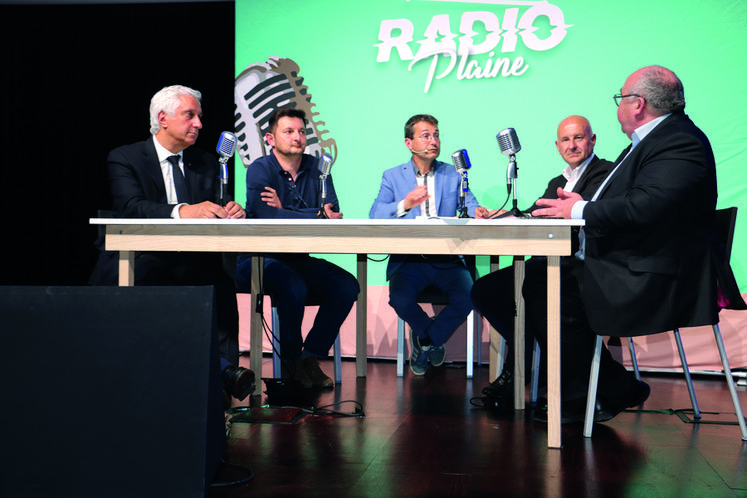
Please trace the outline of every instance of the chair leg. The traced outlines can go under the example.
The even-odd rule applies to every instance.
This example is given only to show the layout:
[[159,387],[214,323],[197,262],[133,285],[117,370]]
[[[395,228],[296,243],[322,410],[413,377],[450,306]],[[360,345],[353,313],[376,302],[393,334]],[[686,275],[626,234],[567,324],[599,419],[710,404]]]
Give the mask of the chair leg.
[[[496,378],[501,375],[505,364],[506,346],[506,342],[504,338],[498,334],[499,342],[498,347],[496,365]],[[490,383],[491,382],[496,379],[489,379]]]
[[540,368],[541,354],[539,343],[535,338],[533,350],[532,367],[531,379],[530,400],[532,403],[536,403],[538,398],[539,374]]
[[340,337],[338,332],[333,348],[334,362],[334,378],[336,384],[340,384],[342,379],[341,376],[341,354]]
[[476,363],[478,367],[482,364],[481,345],[482,347],[482,317],[479,312],[475,311],[476,315],[475,328],[474,334],[475,348],[475,353]]
[[474,358],[474,339],[476,324],[476,311],[472,310],[467,318],[467,338],[466,361],[466,377],[469,379],[473,378]]
[[590,372],[589,384],[583,434],[585,437],[590,438],[592,434],[592,429],[594,421],[594,417],[600,365],[601,352],[603,341],[602,336],[597,336]]
[[675,340],[678,350],[688,391],[691,401],[694,413],[694,419],[698,420],[701,418],[701,414],[694,390],[690,373],[681,339],[681,335],[679,329],[675,329],[674,331]]
[[714,324],[713,329],[715,338],[721,359],[729,390],[731,395],[742,436],[742,441],[747,441],[747,428],[735,386],[729,363],[718,324]]
[[633,338],[628,336],[628,345],[635,376],[637,380],[641,380],[640,372],[634,345]]
[[271,328],[272,332],[272,352],[273,378],[282,378],[281,353],[279,337],[279,318],[276,307],[272,306]]
[[402,377],[404,373],[404,360],[405,324],[404,320],[398,317],[398,321],[397,328],[398,331],[397,336],[397,376]]

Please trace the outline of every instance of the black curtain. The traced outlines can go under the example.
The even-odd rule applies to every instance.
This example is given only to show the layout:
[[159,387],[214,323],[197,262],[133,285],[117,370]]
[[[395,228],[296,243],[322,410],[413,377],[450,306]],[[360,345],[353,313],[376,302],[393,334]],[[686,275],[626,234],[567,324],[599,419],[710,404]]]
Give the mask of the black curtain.
[[[183,84],[203,92],[203,129],[195,147],[214,152],[222,130],[233,130],[234,32],[234,2],[202,2],[89,5],[0,5],[0,85],[4,111],[0,120],[0,176],[0,205],[3,222],[1,249],[0,285],[85,285],[97,257],[93,244],[98,229],[87,222],[98,210],[112,207],[105,162],[108,152],[115,147],[145,139],[149,136],[148,108],[151,96],[166,85]],[[229,175],[232,192],[234,179]]]

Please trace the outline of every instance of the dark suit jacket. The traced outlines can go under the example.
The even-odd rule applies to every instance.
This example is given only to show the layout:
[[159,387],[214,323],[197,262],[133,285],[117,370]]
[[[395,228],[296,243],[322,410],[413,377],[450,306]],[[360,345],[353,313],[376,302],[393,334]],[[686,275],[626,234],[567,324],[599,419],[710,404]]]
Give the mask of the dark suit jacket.
[[[166,189],[152,137],[147,140],[115,149],[109,154],[108,161],[109,176],[113,200],[113,216],[123,218],[170,218],[175,204],[167,204]],[[183,151],[186,178],[192,205],[205,201],[217,202],[220,194],[219,166],[216,158],[208,153],[192,147]]]
[[589,320],[594,331],[601,335],[628,336],[651,334],[684,327],[717,323],[715,267],[711,253],[715,234],[714,218],[717,195],[715,161],[709,140],[684,113],[677,113],[668,117],[657,126],[625,157],[630,147],[623,152],[616,163],[623,162],[614,173],[597,200],[587,204],[584,211],[586,242],[583,294]]
[[[112,214],[114,218],[170,218],[175,204],[167,204],[165,184],[152,137],[144,141],[119,147],[110,152],[108,159],[109,178],[113,201]],[[185,167],[185,176],[193,205],[207,200],[214,202],[218,201],[220,194],[219,166],[216,157],[193,147],[183,150],[183,156]],[[93,285],[116,285],[118,272],[117,263],[117,253],[104,250],[103,238],[95,242],[101,253],[89,281]],[[162,264],[172,263],[169,253],[157,253]],[[138,275],[146,266],[141,262],[136,268]],[[220,260],[213,255],[201,259],[210,260]],[[136,256],[140,261],[143,253],[137,252]]]

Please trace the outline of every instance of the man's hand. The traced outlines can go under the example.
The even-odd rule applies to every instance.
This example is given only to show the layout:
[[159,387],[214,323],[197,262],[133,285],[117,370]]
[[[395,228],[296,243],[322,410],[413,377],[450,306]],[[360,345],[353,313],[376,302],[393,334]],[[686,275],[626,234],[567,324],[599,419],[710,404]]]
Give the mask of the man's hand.
[[327,203],[324,207],[325,214],[328,219],[341,219],[343,218],[343,214],[341,212],[337,212],[333,211],[333,206],[331,203]]
[[265,202],[268,206],[280,209],[284,209],[282,205],[277,194],[276,190],[270,187],[265,187],[265,192],[261,192],[261,200]]
[[475,210],[475,218],[478,219],[483,219],[488,218],[489,214],[490,216],[490,211],[486,208],[482,206],[478,206]]
[[579,194],[571,192],[566,192],[561,188],[557,188],[558,199],[541,199],[537,200],[536,204],[543,207],[532,212],[534,217],[545,217],[570,219],[573,206],[576,202],[583,200]]
[[409,210],[423,203],[430,197],[427,192],[427,187],[424,185],[420,185],[410,192],[406,196],[404,200],[404,206],[405,210]]
[[[220,218],[222,219],[230,217],[228,211],[224,207],[209,201],[205,201],[198,204],[181,206],[179,210],[179,215],[181,219],[194,218],[205,218],[203,219]],[[236,205],[243,211],[238,204]]]
[[230,201],[225,207],[226,212],[228,218],[233,219],[242,219],[246,218],[246,213],[244,209],[240,205],[234,201]]

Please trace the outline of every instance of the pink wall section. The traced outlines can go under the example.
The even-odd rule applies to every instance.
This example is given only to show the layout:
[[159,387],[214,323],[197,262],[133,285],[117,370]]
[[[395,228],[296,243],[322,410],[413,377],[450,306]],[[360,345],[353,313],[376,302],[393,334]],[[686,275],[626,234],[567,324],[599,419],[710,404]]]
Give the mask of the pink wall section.
[[[397,316],[388,304],[388,288],[384,286],[368,286],[368,334],[367,357],[396,359]],[[672,333],[634,338],[640,369],[661,369],[681,368]],[[689,365],[692,370],[722,370],[711,327],[699,327],[680,330]],[[747,311],[723,310],[720,316],[720,326],[731,368],[747,367]],[[466,361],[466,325],[462,324],[447,344],[447,361]],[[240,350],[249,350],[249,329],[250,295],[239,294],[238,299],[240,314]],[[355,308],[341,328],[341,344],[343,356],[355,356]],[[484,363],[489,361],[489,344],[487,322],[482,320],[481,356]],[[309,330],[316,309],[310,307],[304,319],[304,331]],[[630,366],[627,342],[623,340],[623,356],[626,366]],[[265,316],[269,325],[271,315],[269,300],[265,304]],[[263,351],[271,351],[267,337],[265,337]]]

